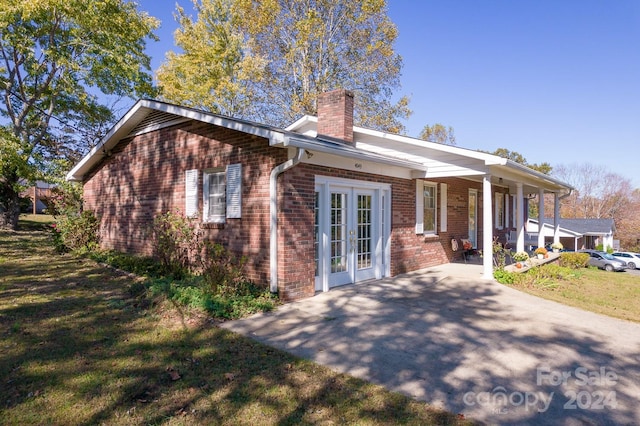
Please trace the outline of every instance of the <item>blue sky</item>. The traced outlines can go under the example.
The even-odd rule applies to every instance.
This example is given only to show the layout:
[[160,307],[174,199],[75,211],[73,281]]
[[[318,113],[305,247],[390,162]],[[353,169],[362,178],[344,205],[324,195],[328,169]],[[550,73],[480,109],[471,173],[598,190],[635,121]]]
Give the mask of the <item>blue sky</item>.
[[[402,86],[397,95],[409,95],[414,113],[406,124],[408,135],[416,136],[425,124],[440,123],[454,128],[459,147],[492,151],[500,147],[519,152],[531,163],[549,162],[553,165],[589,163],[602,166],[632,181],[634,186],[640,188],[640,26],[640,0],[422,0],[388,0],[388,14],[400,32],[394,48],[403,58]],[[159,43],[150,43],[148,52],[152,57],[154,70],[163,62],[165,52],[173,48],[175,0],[140,0],[140,7],[162,21]],[[190,0],[178,0],[183,7],[190,8]]]

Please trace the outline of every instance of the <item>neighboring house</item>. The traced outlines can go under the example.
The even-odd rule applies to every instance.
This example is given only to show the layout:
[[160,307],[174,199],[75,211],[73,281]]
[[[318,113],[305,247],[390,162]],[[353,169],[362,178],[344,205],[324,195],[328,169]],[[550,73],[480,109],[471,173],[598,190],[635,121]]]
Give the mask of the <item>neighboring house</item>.
[[[576,250],[585,249],[595,249],[600,243],[605,248],[615,248],[616,245],[613,237],[615,230],[615,224],[613,219],[563,219],[558,219],[560,241],[566,249]],[[552,241],[554,234],[554,219],[545,218],[543,221],[542,232],[547,244]],[[537,238],[539,227],[539,220],[529,218],[526,227],[526,232]]]
[[[305,116],[285,129],[230,118],[152,100],[140,100],[66,177],[83,183],[85,206],[101,219],[100,237],[103,247],[124,251],[150,254],[153,249],[147,230],[155,215],[177,209],[196,218],[204,238],[215,240],[249,259],[246,270],[253,281],[267,284],[285,300],[297,299],[344,284],[380,278],[450,262],[455,257],[453,240],[470,239],[477,250],[491,249],[495,235],[502,243],[510,229],[524,230],[525,194],[554,193],[556,200],[571,191],[570,186],[514,162],[494,155],[353,126],[353,95],[342,89],[319,95],[317,117]],[[492,256],[483,256],[483,278],[492,279]]]
[[30,201],[29,211],[34,214],[44,213],[48,206],[50,198],[52,194],[51,190],[56,186],[42,181],[36,181],[34,185],[23,191],[20,195],[23,198],[28,198]]

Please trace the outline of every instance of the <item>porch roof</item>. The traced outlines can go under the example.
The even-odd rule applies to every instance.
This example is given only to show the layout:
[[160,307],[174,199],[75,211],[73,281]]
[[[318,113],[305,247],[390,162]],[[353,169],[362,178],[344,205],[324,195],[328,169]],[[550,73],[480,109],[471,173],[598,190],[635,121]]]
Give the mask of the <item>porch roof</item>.
[[[514,192],[516,183],[523,183],[523,192],[528,193],[537,193],[538,189],[542,188],[547,192],[552,192],[562,194],[570,192],[573,188],[566,183],[510,160],[491,154],[464,148],[425,141],[420,139],[354,126],[353,131],[355,145],[357,149],[370,153],[403,160],[423,165],[426,170],[413,173],[413,177],[427,178],[460,177],[477,181],[481,181],[483,175],[489,173],[492,177],[492,184],[507,186]],[[310,137],[316,137],[317,118],[312,116],[305,116],[289,126],[286,130],[300,133]]]

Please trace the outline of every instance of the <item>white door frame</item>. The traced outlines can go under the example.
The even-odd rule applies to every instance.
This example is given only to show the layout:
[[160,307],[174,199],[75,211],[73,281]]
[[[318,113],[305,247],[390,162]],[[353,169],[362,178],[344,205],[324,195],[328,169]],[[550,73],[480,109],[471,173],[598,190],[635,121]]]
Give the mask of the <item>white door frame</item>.
[[[316,270],[315,287],[316,291],[327,291],[332,287],[373,278],[379,279],[390,274],[390,242],[391,204],[390,200],[391,186],[387,184],[323,176],[315,176],[315,188],[318,198],[318,224],[316,245],[318,264]],[[346,268],[340,272],[332,272],[331,245],[331,193],[342,193],[347,205],[343,205],[345,226],[341,232],[346,232],[342,239],[344,245],[341,250],[345,250],[346,255]],[[366,268],[358,268],[356,264],[358,258],[359,236],[357,232],[358,211],[355,207],[358,195],[370,196],[371,204],[371,222],[370,226],[361,227],[361,233],[368,229],[371,233],[370,250],[371,266]]]

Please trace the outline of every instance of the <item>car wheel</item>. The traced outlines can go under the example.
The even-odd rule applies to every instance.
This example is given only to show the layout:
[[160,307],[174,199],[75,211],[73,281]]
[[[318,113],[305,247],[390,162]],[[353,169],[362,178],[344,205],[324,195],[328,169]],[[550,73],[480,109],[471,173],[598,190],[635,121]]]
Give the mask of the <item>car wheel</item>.
[[605,266],[605,270],[609,272],[612,272],[614,268],[613,267],[612,265],[608,264],[606,265]]
[[636,269],[636,264],[634,262],[630,262],[626,265],[631,269]]

